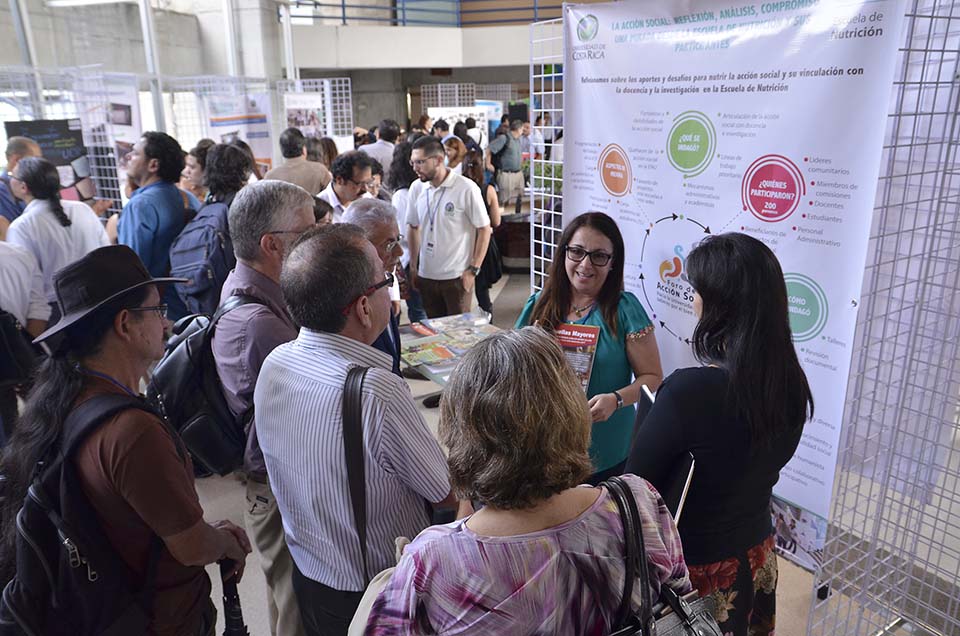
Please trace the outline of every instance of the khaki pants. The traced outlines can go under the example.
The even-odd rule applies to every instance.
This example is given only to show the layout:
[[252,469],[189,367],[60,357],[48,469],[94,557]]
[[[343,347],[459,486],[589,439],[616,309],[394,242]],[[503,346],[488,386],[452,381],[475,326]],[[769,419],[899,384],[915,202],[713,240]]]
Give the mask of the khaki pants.
[[471,305],[471,294],[465,291],[461,277],[449,280],[434,280],[422,278],[417,278],[417,285],[420,292],[423,306],[428,318],[435,318],[450,315],[454,315],[469,312]]
[[292,583],[293,561],[285,540],[281,517],[275,498],[268,484],[262,484],[248,479],[246,490],[247,505],[244,512],[245,526],[260,556],[261,566],[268,586],[268,609],[272,636],[304,636],[299,610]]
[[522,171],[512,172],[499,171],[497,174],[498,197],[500,206],[505,206],[512,200],[523,197],[524,189],[524,179]]

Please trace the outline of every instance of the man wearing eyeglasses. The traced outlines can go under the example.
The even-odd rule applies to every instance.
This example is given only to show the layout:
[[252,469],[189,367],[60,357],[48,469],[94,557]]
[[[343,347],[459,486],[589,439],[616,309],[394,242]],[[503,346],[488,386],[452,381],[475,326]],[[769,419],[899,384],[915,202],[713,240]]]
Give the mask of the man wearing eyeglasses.
[[[454,503],[444,456],[418,411],[405,381],[391,372],[391,357],[371,346],[389,324],[391,309],[388,288],[393,282],[376,250],[357,226],[343,223],[311,229],[297,242],[284,264],[280,279],[282,291],[294,320],[302,326],[295,341],[278,346],[264,361],[254,394],[258,436],[282,518],[285,535],[294,563],[293,584],[307,635],[344,635],[371,575],[395,564],[395,537],[414,537],[430,523],[423,500],[450,508]],[[354,366],[368,367],[361,391],[361,412],[366,513],[366,562],[361,556],[345,462],[342,409],[347,371]]]
[[[368,241],[374,245],[382,262],[385,273],[394,274],[403,252],[401,245],[403,237],[399,231],[396,211],[390,203],[373,198],[366,198],[358,201],[351,205],[343,216],[342,222],[352,224],[360,227]],[[393,372],[400,376],[400,346],[399,319],[396,311],[391,311],[389,325],[371,346],[390,355],[393,361]]]
[[424,308],[429,318],[469,312],[476,278],[491,239],[492,230],[480,190],[474,182],[450,170],[445,166],[443,145],[434,137],[423,137],[414,142],[410,161],[419,179],[410,186],[406,219],[408,224],[410,260],[410,283],[421,292]]
[[228,213],[229,228],[237,261],[236,267],[225,280],[220,297],[221,304],[233,295],[242,295],[256,300],[227,312],[219,321],[212,340],[212,351],[227,404],[238,421],[246,424],[247,442],[243,469],[247,478],[244,518],[248,532],[261,557],[260,562],[267,584],[268,611],[271,633],[298,636],[304,633],[291,581],[292,561],[284,536],[281,518],[267,473],[257,435],[259,423],[252,419],[253,395],[263,361],[275,347],[297,337],[297,327],[286,306],[279,284],[282,265],[297,238],[315,225],[313,196],[299,186],[278,180],[264,180],[245,186],[235,197]]
[[338,155],[331,166],[331,171],[333,178],[330,183],[317,197],[327,202],[333,207],[333,223],[340,223],[344,212],[351,203],[363,197],[369,196],[367,189],[372,180],[372,164],[371,159],[366,153],[358,151],[351,151]]

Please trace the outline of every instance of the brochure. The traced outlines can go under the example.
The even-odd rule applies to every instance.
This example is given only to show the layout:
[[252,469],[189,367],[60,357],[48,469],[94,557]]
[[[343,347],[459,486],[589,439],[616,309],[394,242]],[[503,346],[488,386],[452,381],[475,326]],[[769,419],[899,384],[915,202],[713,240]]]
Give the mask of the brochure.
[[402,344],[401,357],[405,363],[411,366],[424,365],[434,365],[446,361],[452,360],[457,356],[443,343],[443,336],[436,336],[429,338],[422,338],[418,340]]
[[588,389],[600,332],[600,327],[563,323],[555,330],[554,335],[581,384],[584,394]]

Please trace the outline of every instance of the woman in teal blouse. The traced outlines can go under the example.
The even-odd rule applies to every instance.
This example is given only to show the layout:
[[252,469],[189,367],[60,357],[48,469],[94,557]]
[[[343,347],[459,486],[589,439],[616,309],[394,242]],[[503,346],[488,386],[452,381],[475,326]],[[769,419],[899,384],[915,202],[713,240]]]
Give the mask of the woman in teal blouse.
[[600,335],[587,393],[592,420],[590,455],[595,472],[590,481],[596,483],[621,472],[629,451],[635,416],[635,406],[645,383],[654,392],[662,381],[662,369],[652,324],[637,297],[623,290],[624,242],[615,221],[604,213],[592,212],[576,217],[563,232],[549,270],[549,276],[543,289],[529,298],[516,324],[517,328],[535,323],[551,331],[565,322],[600,327]]

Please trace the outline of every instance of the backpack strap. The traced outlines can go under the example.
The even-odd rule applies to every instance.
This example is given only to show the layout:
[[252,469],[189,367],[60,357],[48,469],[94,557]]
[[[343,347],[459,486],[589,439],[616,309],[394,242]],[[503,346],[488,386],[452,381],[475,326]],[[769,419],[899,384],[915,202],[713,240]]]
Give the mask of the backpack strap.
[[241,294],[234,294],[227,298],[220,306],[210,319],[209,333],[213,331],[217,322],[227,313],[241,306],[248,304],[253,304],[266,305],[261,300],[253,296]]
[[345,383],[342,401],[342,416],[343,440],[349,489],[355,524],[355,528],[361,552],[365,588],[370,580],[367,559],[367,534],[365,488],[365,471],[363,445],[363,430],[361,396],[364,379],[369,368],[356,366],[349,369]]

